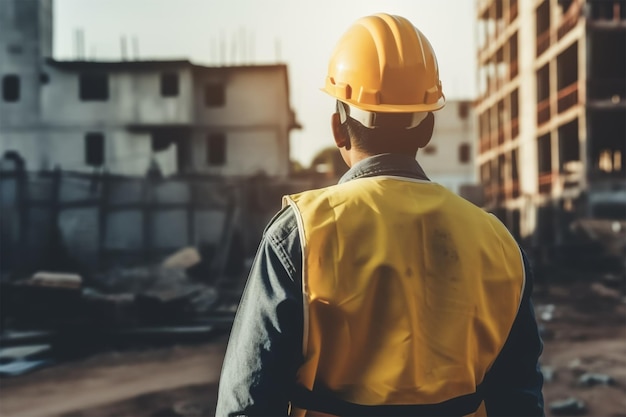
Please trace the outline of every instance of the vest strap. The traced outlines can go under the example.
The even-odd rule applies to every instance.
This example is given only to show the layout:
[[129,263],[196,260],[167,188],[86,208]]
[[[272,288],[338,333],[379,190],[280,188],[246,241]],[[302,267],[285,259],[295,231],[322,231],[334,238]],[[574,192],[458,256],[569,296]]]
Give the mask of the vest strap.
[[317,390],[313,392],[300,385],[296,385],[292,393],[292,406],[307,410],[340,416],[369,416],[373,417],[384,416],[412,416],[417,417],[422,416],[439,417],[464,416],[476,412],[484,398],[481,385],[478,386],[476,392],[453,398],[439,403],[431,404],[407,405],[363,405],[347,402],[336,397],[331,394]]

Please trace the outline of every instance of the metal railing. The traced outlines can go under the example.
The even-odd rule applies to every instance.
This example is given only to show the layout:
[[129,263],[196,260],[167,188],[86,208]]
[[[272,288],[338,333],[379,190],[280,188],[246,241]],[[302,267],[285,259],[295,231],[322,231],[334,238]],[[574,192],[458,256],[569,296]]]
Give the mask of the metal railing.
[[554,176],[551,171],[547,173],[540,173],[538,177],[538,181],[539,191],[541,193],[547,193],[551,192],[554,178]]
[[508,80],[510,81],[514,79],[518,74],[519,69],[519,65],[517,60],[509,62]]
[[541,125],[545,123],[549,120],[551,116],[550,105],[550,98],[548,97],[537,104],[537,126]]
[[559,114],[579,103],[579,97],[578,93],[579,87],[579,82],[577,81],[569,85],[558,91],[557,96],[557,110]]
[[542,33],[537,37],[536,46],[536,56],[538,57],[544,52],[548,49],[551,43],[551,37],[552,31],[549,29]]

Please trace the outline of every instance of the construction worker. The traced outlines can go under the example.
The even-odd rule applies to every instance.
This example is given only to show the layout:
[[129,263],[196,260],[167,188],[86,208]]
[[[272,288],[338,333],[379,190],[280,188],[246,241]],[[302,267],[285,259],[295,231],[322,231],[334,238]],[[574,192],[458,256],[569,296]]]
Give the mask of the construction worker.
[[427,145],[433,132],[434,113],[445,105],[435,54],[427,38],[404,17],[380,14],[359,19],[341,38],[330,61],[324,90],[338,101],[330,122],[335,142],[350,169],[335,186],[284,197],[284,207],[266,228],[233,326],[220,381],[217,416],[263,415],[454,416],[470,415],[543,416],[542,378],[537,362],[542,349],[530,297],[533,286],[527,261],[513,238],[497,218],[429,180],[415,159],[418,149]]

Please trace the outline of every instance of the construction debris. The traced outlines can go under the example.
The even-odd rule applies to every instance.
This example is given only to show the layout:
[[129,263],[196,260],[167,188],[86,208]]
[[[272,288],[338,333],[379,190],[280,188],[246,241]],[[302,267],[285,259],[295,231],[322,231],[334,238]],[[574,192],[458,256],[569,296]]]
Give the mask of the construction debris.
[[46,358],[43,356],[50,351],[51,345],[26,345],[26,346],[3,348],[0,349],[0,376],[16,376],[21,375],[48,365],[54,362],[52,359]]
[[69,273],[58,273],[41,271],[34,274],[30,279],[25,282],[26,284],[43,286],[48,287],[55,287],[77,289],[81,287],[82,283],[82,279],[80,275]]
[[38,344],[49,343],[54,333],[51,331],[22,331],[4,330],[0,332],[0,346],[7,348],[8,347],[13,347],[17,346],[22,347],[31,344]]
[[610,376],[605,374],[593,373],[585,373],[579,377],[578,381],[578,385],[582,386],[589,387],[597,385],[615,385],[616,381]]
[[583,373],[585,372],[582,362],[580,358],[575,358],[569,362],[567,366],[570,370],[574,372]]
[[621,292],[617,289],[607,287],[607,286],[602,283],[598,282],[591,283],[591,290],[599,296],[616,300],[619,300],[622,296]]
[[[162,262],[143,266],[119,267],[83,278],[78,274],[42,271],[25,280],[0,281],[0,293],[3,310],[0,347],[17,346],[19,350],[3,352],[0,358],[0,375],[18,375],[53,363],[52,359],[36,356],[23,346],[41,342],[53,347],[58,358],[80,355],[90,350],[111,346],[119,346],[205,341],[217,331],[228,330],[232,324],[238,300],[243,290],[244,277],[239,274],[234,276],[228,269],[229,256],[229,244],[217,251],[209,247],[185,247],[165,258]],[[238,261],[243,268],[245,258],[240,257]]]
[[620,220],[598,219],[590,219],[584,218],[577,220],[570,225],[571,231],[585,241],[594,245],[598,248],[599,252],[595,257],[594,261],[596,265],[606,271],[611,271],[619,274],[623,276],[626,272],[626,221]]
[[4,377],[11,376],[17,376],[22,375],[27,373],[50,365],[55,362],[51,360],[39,360],[19,359],[15,360],[5,364],[0,364],[0,376]]
[[551,402],[549,406],[552,414],[559,416],[565,416],[563,415],[571,416],[582,415],[586,414],[587,410],[586,405],[583,401],[573,397],[566,398],[568,399],[557,401]]
[[191,247],[186,247],[176,252],[168,257],[163,261],[162,266],[166,268],[171,268],[188,269],[201,262],[202,258],[197,248]]
[[554,313],[555,309],[555,305],[553,304],[550,304],[546,305],[540,306],[537,308],[539,315],[539,317],[544,321],[551,321],[553,318]]
[[545,383],[549,383],[553,381],[556,377],[556,373],[555,369],[551,366],[547,366],[543,365],[541,366],[541,370],[543,377],[543,379]]

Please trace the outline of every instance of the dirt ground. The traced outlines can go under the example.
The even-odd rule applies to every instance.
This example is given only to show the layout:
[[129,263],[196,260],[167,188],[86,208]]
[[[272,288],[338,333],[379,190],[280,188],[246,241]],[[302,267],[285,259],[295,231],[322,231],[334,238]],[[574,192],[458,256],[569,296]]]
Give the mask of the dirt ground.
[[[26,375],[0,380],[0,416],[39,417],[49,416],[78,417],[130,416],[145,417],[185,416],[212,416],[215,408],[217,385],[227,338],[226,334],[220,334],[210,343],[135,351],[101,353],[85,359],[55,366]],[[573,397],[584,402],[586,410],[580,415],[599,416],[626,416],[626,305],[621,294],[598,284],[578,283],[568,287],[560,285],[537,288],[535,300],[539,323],[543,328],[545,346],[542,363],[548,377],[544,387],[547,416],[553,416],[548,405],[553,402]],[[583,387],[577,380],[587,372],[605,374],[613,378],[610,383]],[[577,415],[572,412],[560,415]]]
[[[573,397],[584,402],[586,411],[581,411],[579,415],[599,416],[626,416],[626,300],[621,293],[598,283],[578,283],[570,287],[558,286],[539,288],[534,298],[538,322],[544,329],[544,351],[541,362],[546,380],[543,391],[546,404],[546,416],[558,415],[551,411],[549,405],[554,402],[568,399]],[[607,383],[585,384],[579,380],[589,373],[605,375],[611,378]],[[541,319],[548,310],[547,305],[554,305],[552,318],[548,320]],[[572,412],[563,415],[577,415]]]

